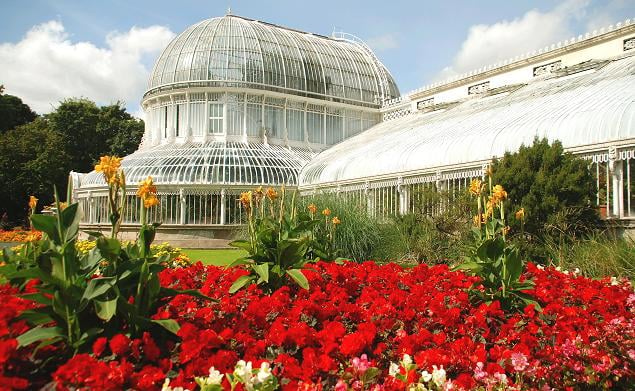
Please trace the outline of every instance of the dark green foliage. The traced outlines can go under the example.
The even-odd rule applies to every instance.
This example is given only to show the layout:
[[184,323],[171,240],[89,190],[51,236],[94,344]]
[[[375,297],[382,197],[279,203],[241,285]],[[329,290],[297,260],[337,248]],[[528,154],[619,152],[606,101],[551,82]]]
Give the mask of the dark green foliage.
[[29,195],[35,195],[40,199],[38,209],[54,201],[50,190],[55,185],[59,188],[64,188],[70,168],[67,163],[68,159],[64,147],[62,138],[58,133],[51,131],[45,119],[39,118],[33,122],[8,131],[0,136],[0,199],[0,215],[7,213],[7,224],[23,221],[27,218],[27,204]]
[[134,118],[127,112],[120,102],[107,106],[99,107],[94,103],[85,99],[69,99],[60,103],[56,110],[27,124],[0,134],[0,185],[3,189],[0,195],[0,216],[7,212],[9,224],[25,224],[28,195],[34,195],[40,199],[39,208],[52,202],[50,190],[54,184],[59,188],[66,188],[66,182],[70,171],[83,172],[91,171],[99,157],[106,154],[124,156],[136,150],[143,134],[144,122]]
[[28,105],[24,104],[20,98],[12,95],[4,95],[0,90],[0,134],[33,121],[37,117],[36,113],[32,111]]
[[[557,140],[550,145],[547,139],[540,140],[536,138],[532,146],[522,146],[517,153],[506,153],[502,159],[493,161],[493,184],[500,184],[507,190],[509,198],[508,210],[513,213],[521,207],[525,208],[525,229],[529,234],[538,235],[542,234],[545,228],[551,226],[566,227],[568,234],[576,235],[598,224],[598,215],[592,207],[592,200],[595,195],[595,183],[588,168],[588,163],[564,151],[561,143]],[[513,223],[512,218],[508,223]]]

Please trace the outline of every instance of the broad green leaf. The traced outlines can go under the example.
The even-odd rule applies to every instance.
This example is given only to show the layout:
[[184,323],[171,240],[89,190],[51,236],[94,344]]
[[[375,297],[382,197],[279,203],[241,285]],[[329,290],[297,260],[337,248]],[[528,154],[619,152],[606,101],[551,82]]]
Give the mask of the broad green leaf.
[[178,332],[180,328],[180,326],[177,321],[176,321],[172,319],[163,319],[159,320],[152,320],[152,322],[161,326],[170,332],[176,335]]
[[246,256],[248,257],[244,257],[237,259],[226,266],[226,268],[229,268],[241,265],[250,264],[254,262],[253,259],[252,260],[250,256]]
[[112,282],[115,277],[105,277],[101,278],[96,278],[89,281],[85,290],[82,297],[82,301],[88,301],[100,296],[109,291],[112,287]]
[[121,244],[119,240],[111,238],[101,237],[96,240],[96,246],[103,257],[109,260],[113,260],[117,258],[121,251]]
[[252,265],[252,269],[259,275],[261,281],[268,283],[269,279],[269,266],[266,262],[262,264],[256,264]]
[[33,214],[31,218],[32,225],[34,229],[41,231],[47,234],[51,239],[57,243],[60,241],[59,235],[57,229],[57,222],[54,216],[38,214]]
[[34,325],[40,325],[50,323],[54,321],[49,312],[50,308],[48,310],[45,306],[44,308],[40,308],[32,310],[25,310],[20,314],[19,318],[26,320],[29,324]]
[[232,285],[229,290],[229,293],[232,294],[236,292],[253,281],[254,277],[252,276],[242,276],[238,278],[237,278]]
[[307,279],[304,275],[300,269],[291,269],[286,271],[287,274],[302,288],[308,290],[309,288],[309,284]]
[[64,336],[62,328],[58,327],[36,327],[20,335],[17,339],[19,347],[23,347],[31,344],[31,343],[43,340],[47,340],[53,338],[63,338]]
[[245,240],[236,240],[229,243],[230,246],[243,249],[249,252],[251,251],[251,243]]
[[98,231],[83,231],[91,237],[95,239],[99,238],[104,236],[103,233],[102,233]]
[[78,203],[68,205],[64,210],[58,212],[60,216],[61,223],[67,240],[74,238],[78,234],[79,230],[79,224],[80,216],[78,212]]
[[109,321],[113,317],[116,312],[117,304],[117,298],[103,301],[95,300],[94,303],[96,313],[99,318],[105,321]]
[[47,305],[51,305],[52,299],[49,297],[47,297],[41,293],[28,293],[30,294],[25,294],[21,295],[22,298],[33,301],[40,304]]

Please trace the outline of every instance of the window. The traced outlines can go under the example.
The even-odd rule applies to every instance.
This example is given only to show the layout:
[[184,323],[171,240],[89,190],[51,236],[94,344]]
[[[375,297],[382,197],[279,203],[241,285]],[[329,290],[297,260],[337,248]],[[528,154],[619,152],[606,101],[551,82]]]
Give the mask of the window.
[[286,124],[288,135],[288,140],[301,141],[304,139],[304,112],[300,110],[287,109],[287,119]]
[[468,95],[471,95],[483,93],[489,90],[489,81],[488,81],[468,87]]
[[282,108],[270,106],[265,106],[265,127],[268,137],[272,137],[281,138],[282,132],[284,125],[284,111]]
[[175,133],[176,137],[180,136],[180,106],[182,105],[176,105],[175,120]]
[[223,103],[209,103],[209,117],[208,134],[223,134]]
[[623,41],[623,49],[624,51],[631,50],[635,49],[635,37],[631,38],[630,38]]
[[162,108],[163,112],[163,122],[164,138],[167,138],[168,119],[168,115],[167,106],[166,106]]
[[560,60],[547,64],[535,67],[533,70],[533,76],[539,76],[552,73],[557,70],[562,68],[562,62]]
[[434,97],[433,97],[417,102],[417,110],[421,110],[428,107],[432,106],[434,103]]
[[310,142],[313,143],[324,144],[324,113],[307,112],[307,128]]

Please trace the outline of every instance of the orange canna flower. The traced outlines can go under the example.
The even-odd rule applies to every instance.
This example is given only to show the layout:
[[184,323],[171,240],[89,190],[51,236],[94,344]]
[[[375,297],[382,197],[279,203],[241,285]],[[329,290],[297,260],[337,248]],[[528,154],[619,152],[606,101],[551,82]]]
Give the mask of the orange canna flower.
[[501,185],[495,185],[492,190],[492,197],[496,200],[495,204],[499,204],[498,203],[507,199],[507,193]]
[[273,201],[274,200],[278,197],[278,193],[271,187],[268,187],[266,191],[266,196],[269,200]]
[[32,195],[29,197],[29,201],[28,204],[30,209],[33,210],[36,208],[38,200],[39,199]]
[[136,195],[143,200],[145,209],[150,207],[159,205],[159,201],[157,197],[157,188],[153,183],[153,179],[150,175],[146,179],[140,182],[138,188]]
[[524,208],[520,208],[515,214],[515,218],[518,220],[524,220],[525,216],[525,213]]
[[153,194],[150,195],[143,199],[145,208],[151,208],[151,207],[159,205],[159,199]]
[[336,216],[332,219],[332,224],[335,226],[341,224],[341,220]]
[[106,156],[108,155],[100,157],[100,161],[95,167],[95,171],[102,173],[107,183],[111,184],[115,184],[120,182],[121,180],[118,174],[120,169],[122,159],[115,156]]
[[329,208],[325,208],[322,212],[323,215],[326,216],[330,216],[331,214],[331,210]]
[[315,214],[317,212],[317,208],[315,204],[312,203],[308,205],[307,208],[309,210],[311,214]]
[[478,195],[477,196],[481,194],[483,189],[483,184],[481,180],[479,179],[473,179],[470,184],[469,190],[471,194],[476,195]]
[[250,208],[252,199],[252,192],[250,191],[246,192],[241,193],[239,200],[243,207],[248,210]]

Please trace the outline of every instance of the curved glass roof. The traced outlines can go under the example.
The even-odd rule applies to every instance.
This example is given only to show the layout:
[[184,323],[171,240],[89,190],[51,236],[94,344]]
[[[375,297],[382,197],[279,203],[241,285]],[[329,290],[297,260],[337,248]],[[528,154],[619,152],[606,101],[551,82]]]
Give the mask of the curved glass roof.
[[233,15],[205,20],[188,28],[170,43],[156,62],[150,77],[147,96],[158,90],[194,86],[246,87],[271,90],[322,99],[378,104],[384,100],[399,96],[399,91],[393,78],[368,47],[361,43],[342,39],[335,39],[290,29]]
[[[254,143],[209,141],[203,143],[189,142],[181,145],[177,144],[162,145],[138,151],[124,158],[122,164],[128,186],[134,186],[151,175],[157,185],[253,185],[297,185],[299,170],[313,155],[309,150],[291,149],[276,145]],[[102,174],[94,171],[82,177],[80,187],[83,189],[93,187],[105,188],[105,183]]]
[[348,181],[357,181],[440,168],[450,168],[463,164],[485,161],[533,142],[534,137],[546,137],[550,140],[560,140],[565,148],[578,147],[626,139],[635,138],[635,55],[613,61],[598,69],[535,81],[505,93],[477,95],[435,111],[413,114],[379,124],[321,153],[302,170],[300,177],[300,187]]

